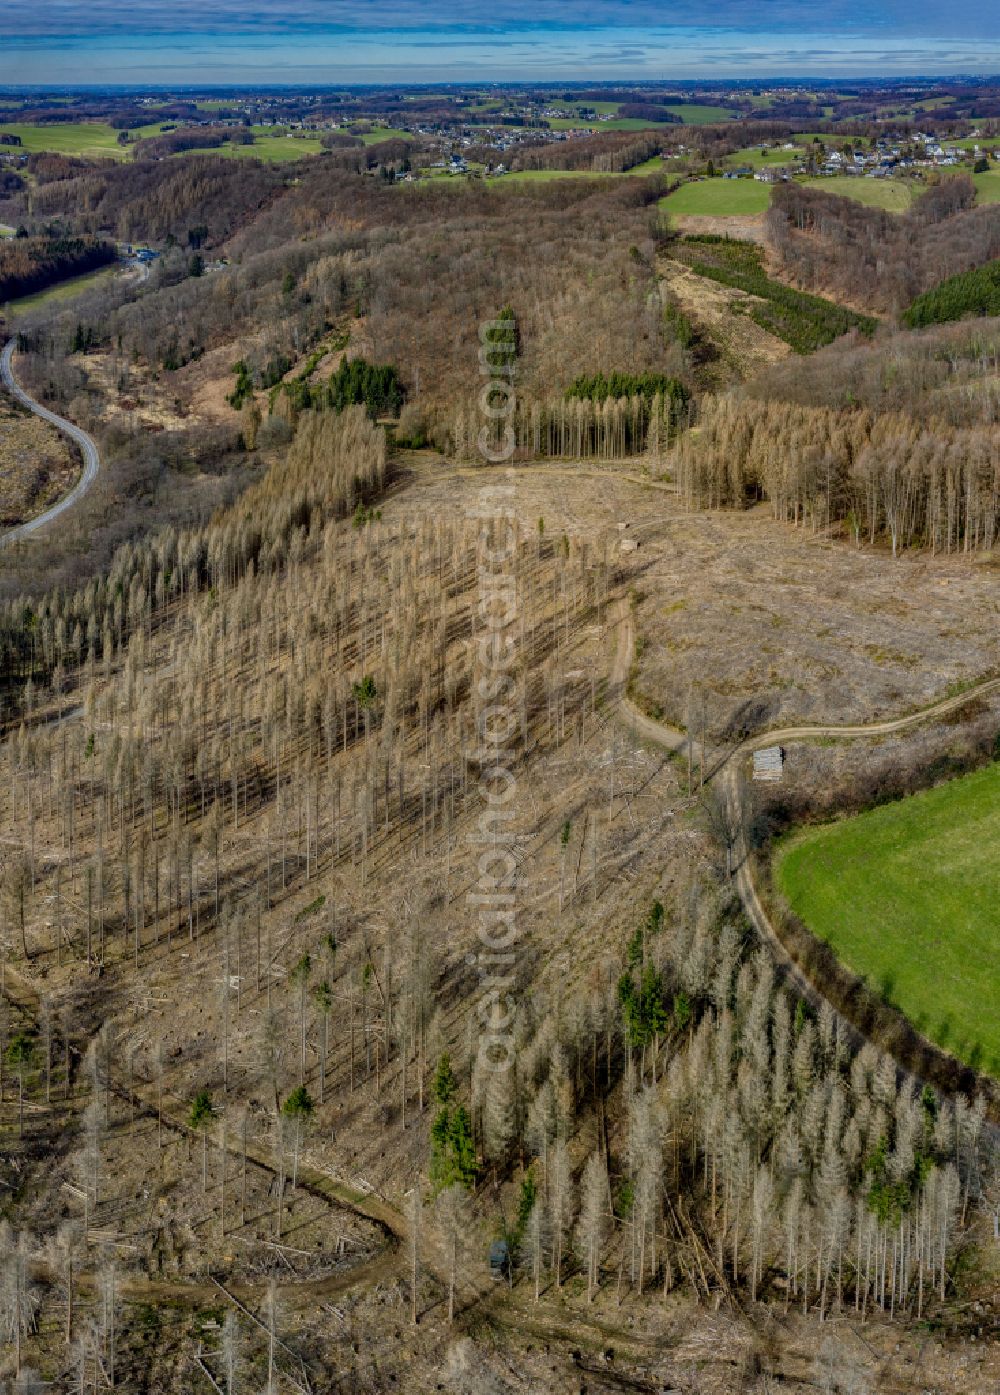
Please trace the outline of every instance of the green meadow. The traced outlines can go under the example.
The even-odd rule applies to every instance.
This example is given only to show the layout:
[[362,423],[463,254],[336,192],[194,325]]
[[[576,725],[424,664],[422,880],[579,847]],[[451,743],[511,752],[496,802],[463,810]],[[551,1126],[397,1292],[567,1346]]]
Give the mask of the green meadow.
[[683,184],[676,190],[659,201],[659,207],[669,213],[677,215],[730,216],[743,216],[754,215],[766,210],[770,204],[771,186],[751,179],[726,179],[717,177]]
[[7,302],[4,308],[14,313],[34,310],[47,305],[58,305],[71,300],[110,279],[116,274],[117,266],[109,265],[60,282],[41,291]]
[[[0,132],[20,136],[22,149],[28,153],[50,152],[89,158],[127,158],[130,148],[118,145],[118,131],[109,125],[98,122],[76,122],[63,124],[41,125],[22,123],[7,123],[0,126]],[[161,133],[162,123],[148,125],[131,129],[129,133],[131,137],[147,138]]]
[[803,177],[798,181],[806,186],[851,199],[866,206],[879,208],[894,213],[905,212],[925,186],[898,179],[872,179],[862,176]]
[[1000,202],[1000,170],[994,169],[988,172],[971,176],[977,188],[977,203],[982,204],[991,204]]
[[1000,1075],[1000,763],[995,762],[981,771],[854,817],[795,833],[779,847],[775,862],[776,885],[793,910],[817,936],[828,943],[848,966],[907,1015],[922,1033],[968,1063]]

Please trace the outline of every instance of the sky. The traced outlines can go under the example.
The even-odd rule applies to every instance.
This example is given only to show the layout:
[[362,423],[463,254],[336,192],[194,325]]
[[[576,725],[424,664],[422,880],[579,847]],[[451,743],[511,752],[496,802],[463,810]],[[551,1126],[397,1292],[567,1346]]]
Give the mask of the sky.
[[0,85],[58,84],[205,85],[511,81],[556,79],[721,79],[775,76],[881,76],[1000,72],[1000,7],[992,0],[867,0],[575,0],[230,0],[0,0]]

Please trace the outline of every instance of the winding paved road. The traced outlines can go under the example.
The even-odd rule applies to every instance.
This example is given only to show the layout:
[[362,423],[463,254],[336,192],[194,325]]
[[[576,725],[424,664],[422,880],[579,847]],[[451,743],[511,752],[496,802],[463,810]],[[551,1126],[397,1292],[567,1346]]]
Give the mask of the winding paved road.
[[73,507],[88,491],[96,479],[100,469],[100,459],[97,446],[89,435],[77,426],[38,403],[18,385],[13,373],[13,356],[17,340],[11,339],[4,348],[0,360],[0,382],[15,399],[37,416],[55,427],[78,445],[82,453],[84,465],[82,475],[72,490],[53,506],[38,516],[0,535],[0,550],[17,541],[31,537],[46,525]]

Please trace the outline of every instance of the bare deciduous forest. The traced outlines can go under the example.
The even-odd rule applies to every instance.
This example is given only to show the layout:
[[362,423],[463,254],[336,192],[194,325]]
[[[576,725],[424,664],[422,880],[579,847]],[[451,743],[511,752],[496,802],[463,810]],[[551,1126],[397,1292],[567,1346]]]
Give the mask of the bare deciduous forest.
[[926,190],[906,215],[894,216],[818,190],[789,185],[778,190],[767,216],[769,240],[787,276],[799,285],[883,311],[902,311],[918,296],[943,280],[1000,257],[1000,230],[995,210],[991,206],[974,207],[975,187],[969,176],[956,176]]

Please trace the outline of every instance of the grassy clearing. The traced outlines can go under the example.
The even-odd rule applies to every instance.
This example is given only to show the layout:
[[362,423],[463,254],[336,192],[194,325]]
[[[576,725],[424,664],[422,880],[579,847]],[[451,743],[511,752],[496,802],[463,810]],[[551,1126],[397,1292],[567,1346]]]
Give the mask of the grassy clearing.
[[1000,963],[996,951],[1000,897],[1000,763],[984,770],[853,818],[795,834],[780,848],[776,861],[776,882],[794,910],[816,935],[828,942],[849,967],[899,1007],[925,1035],[971,1065],[1000,1074]]
[[659,207],[672,214],[681,215],[729,216],[751,216],[765,211],[770,204],[771,186],[751,179],[727,180],[720,177],[685,184],[659,201]]
[[853,200],[866,206],[880,208],[893,213],[906,212],[924,186],[897,179],[870,179],[866,177],[830,176],[826,177],[809,177],[799,180],[803,185]]
[[116,266],[110,265],[61,282],[38,292],[6,302],[5,308],[13,314],[33,310],[46,305],[57,304],[68,301],[100,284],[114,275],[117,270]]
[[633,167],[624,173],[628,175],[635,176],[646,176],[650,174],[663,172],[667,167],[660,156],[654,156],[649,159]]
[[[52,152],[87,158],[111,158],[122,159],[130,157],[130,148],[118,145],[118,131],[105,123],[91,122],[80,122],[55,125],[39,125],[24,123],[3,124],[0,131],[21,137],[21,149],[28,153]],[[162,122],[130,129],[131,137],[147,138],[161,134]]]
[[992,170],[988,172],[972,176],[977,189],[977,203],[982,204],[1000,203],[1000,170]]

